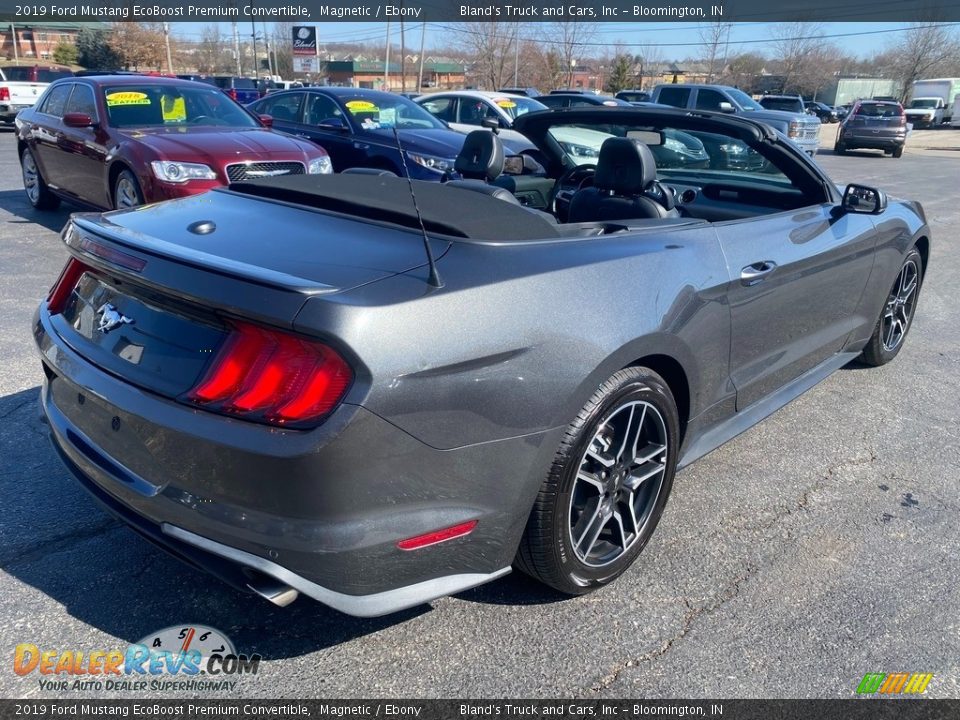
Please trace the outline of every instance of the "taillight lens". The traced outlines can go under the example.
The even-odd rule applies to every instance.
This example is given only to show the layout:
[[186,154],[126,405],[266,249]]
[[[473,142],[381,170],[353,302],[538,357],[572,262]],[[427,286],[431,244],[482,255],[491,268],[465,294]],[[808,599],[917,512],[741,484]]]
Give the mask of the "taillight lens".
[[227,92],[228,95],[232,100],[237,101],[237,97],[238,98],[236,89],[232,88],[230,88]]
[[52,287],[47,300],[49,314],[57,314],[63,311],[73,291],[84,273],[91,269],[76,258],[70,257],[59,277]]
[[216,355],[207,373],[197,386],[186,395],[189,400],[208,409],[244,418],[279,425],[312,423],[328,413],[340,402],[352,380],[352,371],[340,355],[326,345],[290,334],[238,322],[232,325],[231,333]]
[[7,86],[0,86],[0,101],[10,101],[11,97],[9,89]]

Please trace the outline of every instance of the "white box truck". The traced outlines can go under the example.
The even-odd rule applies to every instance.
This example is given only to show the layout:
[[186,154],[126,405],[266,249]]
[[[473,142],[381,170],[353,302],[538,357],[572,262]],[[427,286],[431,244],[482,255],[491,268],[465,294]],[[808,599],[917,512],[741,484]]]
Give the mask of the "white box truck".
[[921,79],[914,83],[911,96],[913,101],[928,100],[939,98],[942,102],[942,122],[950,124],[954,116],[954,107],[955,101],[960,91],[960,78]]
[[960,95],[958,95],[954,102],[952,119],[950,123],[951,127],[960,128]]

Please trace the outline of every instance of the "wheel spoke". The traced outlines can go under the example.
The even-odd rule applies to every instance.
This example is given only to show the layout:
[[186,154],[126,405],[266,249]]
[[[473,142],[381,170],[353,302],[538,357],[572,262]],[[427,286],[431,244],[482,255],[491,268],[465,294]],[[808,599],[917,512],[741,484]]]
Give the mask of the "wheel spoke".
[[583,470],[580,470],[577,475],[577,479],[585,482],[597,489],[602,494],[605,489],[603,482],[594,474]]
[[586,456],[593,459],[604,467],[608,468],[614,465],[617,460],[613,457],[602,454],[591,448],[586,451]]
[[623,519],[621,513],[618,511],[613,511],[613,518],[619,531],[621,540],[621,547],[625,552],[630,544],[630,540],[625,529]]
[[633,493],[646,481],[657,476],[665,470],[665,465],[657,463],[648,463],[627,477],[623,484],[629,490]]
[[635,452],[634,459],[634,464],[638,465],[642,465],[652,460],[666,451],[666,446],[661,444],[649,443],[644,449],[642,454],[638,455]]
[[587,526],[576,545],[578,550],[584,558],[588,557],[593,549],[601,532],[606,525],[610,518],[609,512],[605,512],[602,504],[598,502],[596,511]]
[[620,460],[623,456],[625,450],[630,440],[633,421],[635,415],[636,405],[631,405],[626,427],[624,430],[623,437],[620,447],[616,454],[616,460]]
[[894,348],[893,340],[896,327],[898,321],[895,317],[894,319],[892,319],[885,344],[888,350]]
[[916,289],[918,284],[915,276],[912,281],[903,291],[900,296],[901,300],[905,302],[911,297]]
[[907,274],[909,265],[905,265],[901,271],[899,279],[898,289],[897,293],[898,297],[902,297],[903,292],[905,288],[907,281]]

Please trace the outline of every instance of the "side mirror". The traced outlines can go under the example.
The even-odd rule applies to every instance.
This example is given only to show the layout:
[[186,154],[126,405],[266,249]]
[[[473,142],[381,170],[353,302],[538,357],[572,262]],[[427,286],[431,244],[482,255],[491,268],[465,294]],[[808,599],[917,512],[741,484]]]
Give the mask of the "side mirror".
[[261,114],[258,116],[262,125],[267,128],[273,128],[274,120],[272,116],[267,114]]
[[66,113],[63,117],[63,122],[67,127],[78,128],[84,128],[93,126],[94,122],[90,115],[83,113],[73,112],[71,113]]
[[348,130],[347,126],[341,118],[337,117],[332,117],[325,119],[318,124],[318,127],[326,130],[344,132]]
[[734,113],[736,108],[729,102],[723,101],[719,103],[719,108],[720,112],[729,113]]
[[496,118],[487,117],[489,118],[484,118],[481,122],[481,126],[492,131],[492,132],[497,135],[500,128],[500,121]]
[[842,200],[841,207],[844,212],[867,214],[880,214],[887,208],[887,196],[878,189],[856,184],[849,184],[846,188]]

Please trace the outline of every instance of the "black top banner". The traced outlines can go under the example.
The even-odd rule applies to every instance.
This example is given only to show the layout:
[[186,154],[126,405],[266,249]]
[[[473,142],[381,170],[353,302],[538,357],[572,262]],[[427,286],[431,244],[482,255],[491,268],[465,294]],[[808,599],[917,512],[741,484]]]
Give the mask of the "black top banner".
[[211,22],[215,21],[382,22],[394,20],[440,22],[470,21],[527,22],[581,21],[586,22],[672,22],[839,21],[960,22],[960,0],[847,0],[800,0],[796,2],[772,3],[767,0],[398,0],[391,2],[372,0],[233,0],[217,4],[209,0],[98,0],[94,2],[87,0],[0,0],[0,22],[29,24],[50,21],[118,21]]

